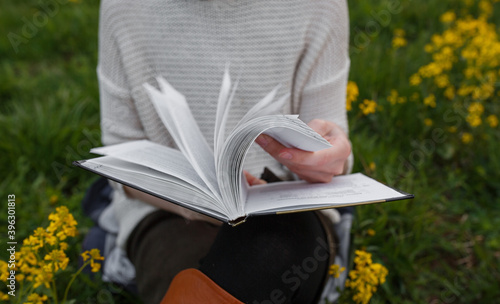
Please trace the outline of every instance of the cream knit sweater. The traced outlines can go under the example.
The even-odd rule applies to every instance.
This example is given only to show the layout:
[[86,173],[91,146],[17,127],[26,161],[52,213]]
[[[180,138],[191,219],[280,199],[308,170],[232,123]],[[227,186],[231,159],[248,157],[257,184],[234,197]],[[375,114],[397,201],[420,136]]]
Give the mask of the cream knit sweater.
[[[208,143],[213,143],[213,137],[217,99],[225,67],[229,62],[232,78],[240,80],[228,121],[228,132],[252,106],[280,83],[279,97],[289,93],[290,98],[282,113],[296,113],[305,123],[317,117],[333,121],[347,131],[347,120],[345,106],[345,91],[349,68],[348,47],[348,14],[345,0],[163,0],[103,0],[101,4],[99,38],[99,58],[98,73],[100,89],[102,141],[106,145],[143,138],[174,147],[172,139],[161,122],[142,85],[145,81],[156,86],[155,77],[162,76],[184,95]],[[116,190],[110,210],[118,222],[118,246],[123,247],[130,233],[137,223],[155,208],[136,200],[128,199],[122,192]],[[256,146],[252,148],[246,159],[245,169],[258,176],[266,166],[279,175],[287,174],[281,165]]]

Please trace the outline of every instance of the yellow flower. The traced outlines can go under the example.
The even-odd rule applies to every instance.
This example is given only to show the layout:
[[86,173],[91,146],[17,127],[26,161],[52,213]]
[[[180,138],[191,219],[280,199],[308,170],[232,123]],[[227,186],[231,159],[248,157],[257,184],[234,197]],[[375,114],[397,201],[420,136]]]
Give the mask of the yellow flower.
[[448,11],[441,15],[440,20],[443,23],[449,23],[453,22],[456,18],[456,14],[452,11]]
[[90,249],[92,250],[88,251],[91,258],[91,259],[98,260],[104,260],[104,257],[101,256],[100,253],[99,249]]
[[368,228],[370,229],[366,229],[368,230],[366,231],[369,236],[374,236],[376,233],[374,229]]
[[52,205],[56,203],[57,203],[57,202],[59,198],[58,196],[54,194],[55,195],[51,195],[49,199],[49,200]]
[[362,104],[359,105],[359,107],[364,115],[368,115],[376,112],[377,103],[375,101],[371,100],[365,99]]
[[387,268],[382,265],[377,263],[374,263],[370,265],[370,268],[374,274],[380,284],[386,283],[384,282],[387,280],[385,280],[388,273],[388,272]]
[[6,282],[9,276],[9,274],[8,263],[2,260],[0,260],[0,281],[5,282]]
[[472,86],[461,86],[458,91],[458,95],[461,96],[466,96],[470,94],[474,89],[474,87]]
[[464,134],[463,132],[461,139],[464,144],[468,144],[472,142],[473,138],[472,134],[467,132],[465,132]]
[[365,251],[357,250],[355,252],[356,256],[354,260],[355,263],[361,267],[366,266],[364,265],[370,264],[372,263],[371,256],[371,254]]
[[29,250],[30,249],[26,247],[21,249],[21,256],[20,260],[24,261],[28,264],[33,266],[37,265],[38,261],[36,256],[34,252]]
[[376,164],[374,162],[370,162],[369,167],[370,170],[373,171],[376,169]]
[[477,100],[483,100],[487,99],[493,95],[495,89],[493,84],[487,83],[485,83],[480,86],[475,88],[473,91],[472,97]]
[[86,251],[81,254],[82,257],[84,262],[90,259],[90,263],[91,269],[92,272],[96,272],[100,270],[101,264],[100,263],[96,263],[95,261],[100,260],[105,260],[103,259],[105,258],[100,255],[100,251],[97,249],[91,249],[90,251]]
[[49,232],[45,229],[41,227],[39,227],[34,230],[34,234],[23,241],[23,245],[31,246],[35,251],[42,247],[46,244],[53,245],[57,242],[57,239]]
[[479,72],[478,68],[473,66],[468,66],[468,67],[464,69],[463,73],[467,79],[470,79],[474,77],[477,77]]
[[357,85],[356,83],[352,81],[348,81],[346,92],[346,110],[348,111],[352,110],[352,102],[356,101],[356,98],[357,100],[359,94],[359,90]]
[[424,47],[424,51],[428,53],[432,53],[434,50],[434,46],[433,48],[432,44],[426,44]]
[[427,126],[432,126],[433,124],[433,120],[429,118],[425,118],[427,119],[424,119],[424,124]]
[[392,45],[394,49],[397,49],[403,47],[407,45],[407,40],[405,38],[401,37],[394,37],[392,41]]
[[65,242],[60,242],[59,245],[60,249],[64,251],[68,248],[68,244]]
[[478,126],[481,125],[482,121],[479,115],[475,114],[469,114],[468,116],[467,114],[466,120],[471,127],[473,127],[473,128]]
[[394,36],[392,41],[392,45],[394,49],[399,49],[397,48],[403,47],[407,45],[407,40],[403,37],[405,37],[405,31],[402,29],[395,29],[394,32]]
[[98,272],[100,270],[101,266],[101,264],[99,263],[95,263],[92,259],[90,266],[91,264],[91,271],[94,272]]
[[435,34],[431,37],[431,40],[433,44],[436,48],[441,48],[444,42],[443,37],[442,39],[441,35]]
[[59,250],[54,250],[44,256],[44,260],[49,261],[50,261],[50,266],[53,267],[53,271],[57,271],[58,269],[62,269],[62,270],[66,269],[67,266],[69,262],[69,259],[64,252],[65,251]]
[[33,287],[36,288],[43,284],[46,288],[50,288],[50,284],[52,281],[53,277],[53,273],[46,267],[42,267],[35,270],[33,274],[34,278],[34,283]]
[[439,75],[434,78],[434,82],[439,88],[443,88],[448,86],[450,84],[449,80],[448,75]]
[[3,301],[9,301],[9,295],[6,294],[1,291],[0,292],[0,300]]
[[332,264],[329,269],[329,275],[334,277],[335,278],[339,278],[340,274],[344,271],[345,271],[345,267],[340,267],[339,265],[333,264]]
[[399,95],[397,91],[393,89],[390,92],[390,96],[387,97],[387,100],[393,105],[395,105],[397,102]]
[[77,230],[76,229],[77,223],[72,214],[71,214],[66,206],[56,207],[56,212],[50,214],[49,217],[50,223],[47,231],[55,235],[60,241],[65,240],[68,236],[72,237],[76,235]]
[[24,303],[27,304],[43,304],[44,301],[48,301],[46,300],[48,299],[46,295],[41,296],[35,293],[31,293],[27,298],[27,302]]
[[432,62],[424,66],[420,67],[418,72],[422,78],[428,78],[439,75],[441,74],[443,70],[443,66],[442,65],[435,62]]
[[492,114],[490,115],[486,118],[486,120],[490,127],[494,128],[498,126],[499,122],[499,121],[498,117]]
[[434,94],[430,94],[428,97],[424,98],[424,104],[430,107],[435,108],[436,106],[436,100]]
[[412,86],[416,86],[420,84],[422,81],[421,77],[417,74],[413,74],[410,78],[410,83]]
[[489,17],[492,13],[493,11],[493,7],[491,2],[483,0],[479,2],[479,6],[481,13],[481,15],[485,17]]
[[447,99],[452,100],[455,96],[455,88],[453,86],[449,86],[445,89],[444,94],[444,95]]
[[484,111],[484,105],[479,102],[473,102],[469,105],[468,110],[468,111],[470,114],[477,115],[481,115]]
[[364,304],[369,302],[373,294],[377,290],[377,286],[385,282],[388,272],[386,268],[380,264],[371,262],[371,254],[364,251],[356,250],[355,265],[355,269],[349,272],[349,277],[346,281],[345,286],[352,289],[355,292],[352,298],[355,303],[362,303]]

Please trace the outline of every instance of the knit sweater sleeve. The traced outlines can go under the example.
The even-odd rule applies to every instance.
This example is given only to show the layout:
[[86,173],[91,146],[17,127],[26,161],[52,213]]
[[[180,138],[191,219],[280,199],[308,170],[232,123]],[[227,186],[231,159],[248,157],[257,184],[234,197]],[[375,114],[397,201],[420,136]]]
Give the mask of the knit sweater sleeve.
[[101,123],[102,141],[104,145],[108,145],[115,144],[130,140],[142,139],[146,137],[145,133],[141,124],[127,80],[127,76],[124,69],[119,45],[116,37],[120,22],[117,18],[116,10],[115,1],[102,1],[101,4],[99,28],[99,56],[97,72],[99,82]]
[[[309,27],[308,33],[314,33],[305,39],[309,47],[303,56],[302,63],[303,75],[306,75],[303,80],[298,79],[298,86],[303,88],[295,99],[298,112],[302,120],[306,122],[316,118],[328,120],[336,123],[348,134],[348,124],[346,108],[346,88],[350,64],[348,49],[349,33],[347,4],[343,1],[323,2],[324,7],[321,11],[321,15],[315,16],[322,21],[312,23]],[[349,158],[345,172],[350,172],[353,164],[353,158],[352,153]]]

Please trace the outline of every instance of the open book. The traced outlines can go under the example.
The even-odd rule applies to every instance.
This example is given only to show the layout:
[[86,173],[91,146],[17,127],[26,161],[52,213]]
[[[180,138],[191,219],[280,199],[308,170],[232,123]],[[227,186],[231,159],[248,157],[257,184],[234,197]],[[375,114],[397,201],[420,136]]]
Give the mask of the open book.
[[230,107],[237,85],[232,86],[229,74],[226,69],[220,91],[215,124],[213,150],[202,134],[189,108],[184,96],[178,92],[163,78],[157,78],[160,91],[148,84],[144,86],[157,112],[180,150],[157,144],[147,140],[133,141],[116,145],[91,149],[91,152],[102,156],[97,158],[73,162],[78,166],[123,184],[217,219],[235,225],[244,221],[249,216],[303,211],[382,202],[410,198],[414,196],[386,186],[360,173],[335,177],[330,183],[312,184],[302,181],[290,181],[249,187],[243,173],[243,163],[248,150],[256,138],[263,132],[288,147],[293,147],[308,151],[317,151],[331,147],[330,143],[310,128],[295,115],[275,115],[287,100],[287,96],[274,100],[278,87],[273,90],[252,108],[229,134],[225,136],[226,124]]

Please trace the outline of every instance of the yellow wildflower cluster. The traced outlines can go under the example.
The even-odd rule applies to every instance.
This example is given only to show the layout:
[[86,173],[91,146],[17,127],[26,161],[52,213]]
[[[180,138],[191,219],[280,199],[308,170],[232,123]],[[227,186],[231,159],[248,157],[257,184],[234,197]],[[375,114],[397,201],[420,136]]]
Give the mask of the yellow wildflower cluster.
[[468,110],[468,114],[466,118],[467,121],[471,127],[476,127],[482,124],[481,116],[484,111],[484,106],[479,102],[473,102],[469,105]]
[[100,270],[101,264],[96,262],[97,261],[101,261],[105,258],[101,256],[99,250],[97,249],[91,249],[90,251],[86,251],[81,254],[82,257],[84,262],[89,261],[91,268],[91,272],[96,272]]
[[499,120],[497,116],[493,114],[490,114],[486,119],[486,120],[491,128],[494,128],[498,126],[499,122]]
[[366,230],[367,235],[369,236],[373,236],[377,233],[376,232],[374,229],[370,228]]
[[372,263],[371,254],[365,251],[359,250],[355,251],[356,256],[354,260],[355,264],[355,269],[349,272],[349,278],[346,282],[346,286],[354,291],[353,299],[355,303],[360,303],[365,304],[369,302],[372,296],[377,289],[377,286],[383,284],[388,273],[388,270],[382,265],[378,263]]
[[5,292],[0,291],[0,301],[8,301],[9,299],[9,295],[4,293]]
[[424,104],[429,107],[434,108],[436,107],[436,99],[434,94],[430,94],[430,95],[424,98]]
[[41,296],[35,293],[33,293],[27,297],[27,302],[24,303],[27,304],[41,304],[49,299],[48,298],[46,295]]
[[396,90],[392,89],[390,94],[387,98],[387,101],[389,101],[391,105],[399,104],[403,104],[406,103],[407,99],[407,97],[405,96],[400,96],[399,94]]
[[[420,85],[423,79],[431,79],[434,86],[442,90],[444,97],[449,100],[454,100],[458,95],[461,103],[464,99],[474,101],[469,105],[466,120],[470,127],[474,128],[482,124],[482,115],[494,110],[487,105],[495,95],[495,86],[498,82],[500,73],[500,41],[494,24],[487,22],[493,11],[492,2],[498,2],[498,0],[491,1],[481,0],[478,5],[480,14],[476,19],[471,14],[459,19],[454,11],[449,11],[441,15],[440,21],[449,27],[442,33],[433,35],[429,44],[425,46],[425,51],[432,54],[432,62],[419,68],[418,72],[412,75],[409,80],[410,84],[414,86]],[[436,107],[436,100],[433,94],[424,99],[424,104],[432,108]],[[489,118],[488,123],[490,127],[496,127],[495,118]]]
[[31,236],[25,239],[19,252],[16,252],[18,262],[16,266],[19,274],[16,277],[18,281],[23,281],[32,282],[35,289],[42,285],[49,289],[54,277],[54,273],[60,270],[65,270],[69,262],[69,258],[66,255],[65,251],[68,247],[67,243],[63,241],[68,237],[72,237],[76,235],[76,227],[77,223],[66,206],[56,208],[56,212],[49,214],[50,225],[46,228],[38,227]]
[[[15,253],[16,259],[15,269],[16,273],[16,280],[20,285],[19,297],[24,298],[26,303],[32,303],[37,304],[42,303],[48,300],[48,296],[57,299],[57,293],[55,290],[55,277],[57,273],[66,269],[69,263],[69,259],[65,252],[68,248],[68,244],[64,241],[69,237],[74,237],[77,233],[77,222],[66,206],[56,207],[56,211],[52,213],[48,217],[50,221],[49,226],[45,228],[39,227],[34,230],[33,234],[27,237],[24,241],[19,251]],[[83,253],[90,256],[90,260],[82,266],[74,276],[75,276],[88,265],[91,264],[92,271],[97,272],[100,268],[100,264],[95,262],[104,258],[99,255],[99,250],[94,249],[89,252]],[[6,282],[9,272],[5,261],[0,260],[0,281]],[[34,292],[41,292],[49,294],[41,296]],[[73,280],[67,286],[65,297],[66,298],[68,290]],[[0,293],[0,299],[5,299],[4,294]]]
[[376,112],[377,104],[374,100],[372,100],[364,99],[363,103],[360,104],[359,107],[364,115],[368,115]]
[[339,278],[340,274],[344,271],[345,271],[345,267],[340,267],[340,266],[336,264],[332,264],[329,269],[329,275],[334,277],[335,278]]
[[447,12],[441,15],[440,20],[443,23],[447,24],[452,22],[456,20],[456,14],[454,12],[450,11]]
[[472,134],[468,132],[464,132],[461,137],[461,139],[464,144],[468,144],[472,142],[473,140],[473,136]]
[[356,101],[358,97],[359,93],[359,91],[358,87],[356,83],[352,81],[348,81],[347,87],[346,90],[346,109],[347,111],[351,111],[352,109],[352,102]]
[[392,40],[392,46],[395,50],[396,49],[403,47],[407,45],[407,41],[405,37],[406,32],[402,29],[397,29],[395,30],[394,31],[394,36]]

